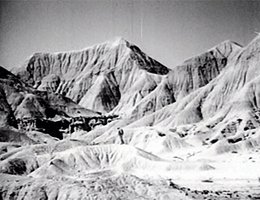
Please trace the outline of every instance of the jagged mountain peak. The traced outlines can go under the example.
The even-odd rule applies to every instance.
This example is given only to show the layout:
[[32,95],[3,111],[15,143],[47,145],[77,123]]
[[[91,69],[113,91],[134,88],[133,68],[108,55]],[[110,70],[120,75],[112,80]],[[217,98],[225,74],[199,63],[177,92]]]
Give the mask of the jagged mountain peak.
[[131,43],[124,38],[120,36],[118,36],[114,38],[113,39],[108,41],[109,42],[104,42],[107,43],[108,43],[114,47],[116,47],[120,45],[129,46],[130,44]]
[[131,42],[130,42],[124,38],[120,36],[119,37],[115,37],[115,38],[104,43],[102,44],[105,45],[109,45],[111,48],[116,49],[123,48],[129,50],[127,51],[129,55],[133,54],[137,54],[137,55],[148,59],[149,57],[135,44]]
[[[107,64],[104,62],[109,62],[112,60],[114,61],[113,66],[115,67],[120,60],[134,60],[138,62],[141,67],[151,73],[167,74],[169,70],[159,62],[153,59],[143,52],[138,46],[122,37],[116,37],[112,39],[98,44],[90,46],[80,50],[65,51],[52,53],[50,52],[38,52],[31,55],[26,61],[24,65],[20,68],[14,70],[15,73],[19,73],[29,66],[34,62],[38,62],[39,68],[43,63],[48,65],[54,63],[46,63],[50,58],[57,59],[61,62],[69,57],[71,57],[69,64],[71,65],[72,59],[76,58],[77,60],[80,59],[80,64],[84,64],[84,66],[90,65],[95,66],[100,59],[102,61],[101,65]],[[160,66],[161,69],[150,69],[151,65]],[[75,65],[79,65],[78,61]],[[149,66],[148,69],[145,65]]]

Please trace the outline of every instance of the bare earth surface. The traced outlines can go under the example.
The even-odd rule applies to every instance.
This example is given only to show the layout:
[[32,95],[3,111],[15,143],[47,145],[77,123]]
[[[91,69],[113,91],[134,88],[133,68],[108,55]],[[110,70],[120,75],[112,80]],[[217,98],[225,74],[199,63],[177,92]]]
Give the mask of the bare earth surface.
[[[232,41],[225,41],[201,54],[187,60],[181,65],[168,68],[148,56],[135,45],[121,38],[93,46],[80,51],[56,53],[37,53],[31,56],[21,68],[15,70],[15,75],[0,66],[0,199],[59,199],[170,199],[174,200],[197,199],[218,200],[237,199],[260,199],[260,69],[260,36],[258,36],[244,48]],[[78,123],[78,118],[91,119],[95,126],[88,126],[88,131]],[[32,126],[25,123],[35,120],[43,119],[47,121],[44,127],[37,127],[36,122]],[[119,116],[109,122],[106,117],[114,115]],[[107,121],[99,124],[97,119],[103,117]],[[123,133],[119,134],[118,128],[122,129]],[[83,121],[86,126],[90,121]],[[21,128],[21,121],[26,126]],[[72,125],[77,128],[72,130]]]

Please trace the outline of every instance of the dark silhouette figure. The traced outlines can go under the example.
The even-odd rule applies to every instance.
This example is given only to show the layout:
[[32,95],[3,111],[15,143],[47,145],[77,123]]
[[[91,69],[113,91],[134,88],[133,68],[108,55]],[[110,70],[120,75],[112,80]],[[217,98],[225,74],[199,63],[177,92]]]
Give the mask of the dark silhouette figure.
[[123,129],[119,128],[117,128],[119,137],[120,137],[121,144],[125,144],[124,143],[123,137],[124,133]]

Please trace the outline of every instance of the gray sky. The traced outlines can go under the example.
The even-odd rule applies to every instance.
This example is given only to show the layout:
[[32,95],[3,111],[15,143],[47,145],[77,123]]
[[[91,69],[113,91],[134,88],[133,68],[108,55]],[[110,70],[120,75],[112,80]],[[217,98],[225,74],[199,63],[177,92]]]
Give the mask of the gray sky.
[[0,0],[0,65],[9,68],[18,67],[31,55],[35,52],[52,52],[74,50],[81,49],[94,44],[103,42],[112,39],[117,36],[121,36],[140,47],[146,53],[168,67],[172,67],[186,59],[202,52],[227,39],[232,40],[244,45],[255,37],[255,31],[260,31],[260,1],[220,0],[211,0],[203,1],[191,0],[187,1],[147,0],[83,0],[85,1],[73,0],[67,1],[61,0],[57,1],[37,0],[4,1]]

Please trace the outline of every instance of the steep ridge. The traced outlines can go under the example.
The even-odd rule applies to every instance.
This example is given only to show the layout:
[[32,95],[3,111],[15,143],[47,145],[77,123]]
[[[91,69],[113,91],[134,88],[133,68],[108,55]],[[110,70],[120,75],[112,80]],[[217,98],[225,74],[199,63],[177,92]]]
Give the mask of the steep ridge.
[[165,106],[180,100],[187,95],[192,92],[208,84],[212,80],[219,75],[221,71],[225,68],[227,64],[231,61],[241,48],[238,44],[230,41],[225,41],[210,49],[206,52],[190,59],[186,61],[181,65],[177,66],[170,71],[167,76],[166,75],[155,90],[154,90],[137,104],[133,108],[130,112],[130,116],[135,119],[138,119],[147,114],[151,113],[160,109]]
[[185,96],[193,91],[197,90],[197,89],[206,85],[212,80],[219,75],[219,74],[234,57],[238,52],[241,48],[241,46],[231,41],[227,40],[206,51],[206,52],[194,57],[187,60],[181,65],[174,68],[173,72],[168,75],[168,84],[172,87],[174,92],[174,96],[176,100]]
[[[254,90],[250,90],[251,87],[249,86],[250,82],[256,82],[259,75],[258,71],[259,49],[259,37],[258,37],[249,44],[249,45],[242,49],[232,62],[230,62],[225,71],[218,77],[209,84],[197,92],[197,96],[194,92],[190,97],[187,97],[187,102],[190,102],[184,107],[194,109],[196,110],[192,111],[198,117],[200,114],[202,119],[208,119],[211,117],[216,116],[216,112],[220,111],[227,110],[230,115],[236,114],[239,115],[239,112],[245,113],[244,109],[249,107],[244,105],[252,102],[248,102],[248,97],[255,96],[256,100],[258,98],[254,91],[256,88]],[[236,106],[236,113],[233,112],[233,110]],[[184,114],[184,112],[188,111],[184,109],[181,113]],[[253,93],[254,94],[248,94],[246,91]],[[242,107],[241,103],[245,103]]]
[[[18,72],[18,76],[24,81],[38,89],[52,90],[65,95],[81,105],[89,109],[101,108],[97,111],[108,112],[117,106],[122,99],[122,103],[118,106],[117,110],[122,110],[126,101],[135,104],[136,99],[133,99],[132,94],[129,94],[129,89],[136,94],[140,93],[142,98],[155,88],[161,80],[162,75],[166,75],[169,71],[169,69],[146,55],[136,46],[121,38],[116,39],[116,40],[93,46],[81,51],[50,54],[48,53],[38,53],[33,55]],[[149,82],[144,89],[134,86],[145,82],[144,78],[148,78]],[[94,97],[89,96],[95,91]],[[109,91],[107,94],[104,94],[104,90]]]

